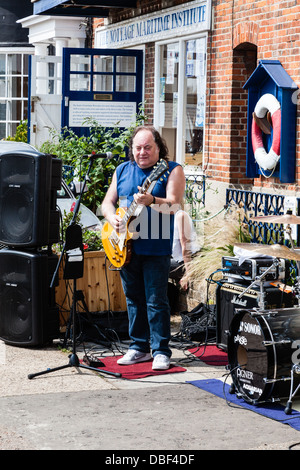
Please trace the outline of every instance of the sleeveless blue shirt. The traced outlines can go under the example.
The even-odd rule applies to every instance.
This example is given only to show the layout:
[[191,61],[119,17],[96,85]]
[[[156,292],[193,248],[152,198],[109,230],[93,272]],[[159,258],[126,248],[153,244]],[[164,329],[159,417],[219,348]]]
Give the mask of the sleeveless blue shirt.
[[[135,233],[132,243],[132,249],[136,254],[157,256],[162,255],[171,255],[172,249],[174,226],[174,215],[160,213],[150,207],[144,207],[140,215],[129,224],[129,231]],[[128,161],[121,164],[116,168],[117,184],[117,190],[120,207],[129,207],[133,200],[133,195],[138,192],[138,186],[142,186],[144,182],[154,168],[141,169],[135,162]],[[166,198],[166,189],[168,178],[167,173],[157,180],[151,193],[154,197]],[[169,173],[179,164],[173,161],[169,162]]]

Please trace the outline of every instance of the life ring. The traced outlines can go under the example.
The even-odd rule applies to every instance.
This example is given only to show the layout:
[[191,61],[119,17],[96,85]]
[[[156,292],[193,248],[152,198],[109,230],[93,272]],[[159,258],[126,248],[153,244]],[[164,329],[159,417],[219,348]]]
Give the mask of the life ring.
[[[272,94],[264,94],[257,103],[254,110],[253,116],[251,133],[253,150],[255,159],[259,166],[264,170],[272,170],[277,164],[280,158],[281,123],[281,107],[279,102]],[[264,147],[262,136],[262,126],[259,126],[259,120],[265,119],[268,114],[271,118],[273,133],[272,145],[270,151],[267,153]]]

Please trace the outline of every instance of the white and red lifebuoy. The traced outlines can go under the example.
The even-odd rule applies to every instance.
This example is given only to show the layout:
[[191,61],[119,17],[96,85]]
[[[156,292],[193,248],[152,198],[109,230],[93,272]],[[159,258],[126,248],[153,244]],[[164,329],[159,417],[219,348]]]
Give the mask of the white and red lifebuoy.
[[272,145],[270,151],[267,153],[264,147],[261,129],[253,117],[251,133],[252,141],[252,145],[255,159],[259,166],[264,170],[271,170],[275,168],[280,158],[281,123],[281,107],[279,101],[271,94],[264,94],[259,100],[256,105],[254,111],[255,116],[259,119],[264,119],[269,111],[272,123],[273,133]]

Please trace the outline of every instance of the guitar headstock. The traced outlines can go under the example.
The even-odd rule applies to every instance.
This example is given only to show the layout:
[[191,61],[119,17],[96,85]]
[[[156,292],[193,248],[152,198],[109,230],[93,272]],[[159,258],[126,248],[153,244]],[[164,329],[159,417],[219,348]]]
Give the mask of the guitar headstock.
[[148,178],[149,181],[151,182],[156,180],[164,173],[165,173],[169,166],[167,161],[163,159],[160,159],[155,166],[154,166],[152,171]]

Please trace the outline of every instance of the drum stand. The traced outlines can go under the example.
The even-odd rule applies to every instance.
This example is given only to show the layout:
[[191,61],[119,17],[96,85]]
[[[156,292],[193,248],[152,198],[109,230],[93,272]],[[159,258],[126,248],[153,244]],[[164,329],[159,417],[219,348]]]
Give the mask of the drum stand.
[[291,383],[289,399],[288,399],[285,410],[285,414],[291,414],[292,406],[292,400],[293,398],[297,393],[300,387],[300,385],[299,383],[295,390],[293,393],[294,375],[295,374],[300,374],[300,368],[299,364],[295,364],[292,366],[291,373]]
[[[300,307],[300,279],[299,275],[300,269],[300,262],[298,261],[296,261],[297,272],[295,288],[294,289],[296,296],[298,300],[298,307]],[[293,240],[291,234],[292,230],[290,224],[288,224],[285,230],[287,232],[291,245],[291,250],[295,252],[296,252],[296,248]]]
[[[255,280],[238,296],[239,299],[243,297],[243,295],[249,291],[255,284],[259,284],[260,288],[258,307],[253,309],[257,313],[261,312],[261,313],[265,311],[265,306],[266,308],[265,302],[264,281],[264,279],[267,274],[274,266],[278,266],[279,262],[277,258],[275,258],[272,264],[261,276],[257,276]],[[236,389],[234,384],[232,383],[230,387],[229,393],[232,394],[236,393]]]
[[[290,377],[291,382],[289,399],[288,399],[285,410],[285,414],[291,414],[292,408],[292,399],[297,393],[300,387],[300,383],[293,392],[294,380],[294,374],[300,374],[300,364],[293,364]],[[298,304],[297,307],[300,307],[300,279],[299,275],[296,278],[296,283],[294,289],[296,296],[298,300]],[[291,245],[291,250],[295,252],[295,245],[291,235],[292,230],[290,224],[288,224],[285,230],[287,232]],[[296,260],[297,272],[299,274],[300,262]]]

